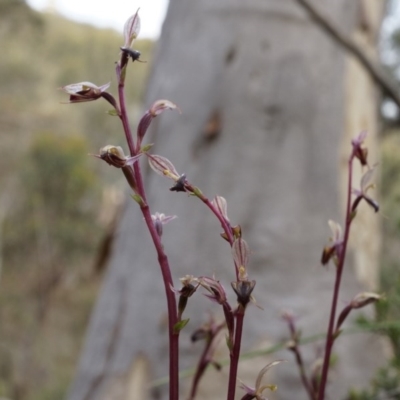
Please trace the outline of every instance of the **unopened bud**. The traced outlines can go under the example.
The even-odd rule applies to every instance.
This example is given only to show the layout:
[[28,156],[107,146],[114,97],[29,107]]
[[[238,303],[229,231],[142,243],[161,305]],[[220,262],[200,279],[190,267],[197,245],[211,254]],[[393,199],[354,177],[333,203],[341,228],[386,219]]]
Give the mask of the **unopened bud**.
[[229,222],[229,220],[227,212],[227,203],[225,198],[221,196],[216,196],[212,201],[213,206],[217,209],[220,214],[225,220]]
[[357,309],[378,301],[381,300],[382,296],[378,294],[370,292],[362,292],[355,296],[351,302],[351,305],[353,309]]
[[340,333],[340,328],[352,310],[362,308],[370,304],[378,301],[382,299],[382,296],[375,293],[369,292],[363,292],[356,295],[353,299],[342,311],[339,316],[336,328],[336,332]]
[[126,157],[124,153],[122,148],[119,146],[108,145],[100,149],[100,154],[94,156],[101,159],[105,161],[109,164],[117,168],[122,168],[133,165],[140,157],[143,154],[139,154],[135,156],[130,157]]
[[233,242],[232,247],[232,254],[237,268],[238,274],[238,278],[241,282],[247,280],[247,273],[246,268],[248,264],[249,254],[249,249],[247,244],[243,238],[239,237]]
[[119,146],[116,146],[108,145],[100,149],[100,158],[105,161],[110,165],[120,168],[124,167],[126,164],[126,157],[124,153],[122,148]]
[[139,34],[141,25],[139,14],[138,15],[139,10],[137,10],[135,14],[130,17],[126,22],[124,26],[123,34],[124,36],[124,48],[128,48],[126,49],[132,48],[134,40],[136,39]]
[[362,131],[357,137],[352,140],[353,151],[354,155],[360,162],[362,166],[364,166],[368,165],[367,160],[368,153],[368,149],[363,147],[362,146],[365,139],[366,139],[367,133],[366,131]]
[[163,225],[164,225],[172,220],[176,218],[176,216],[166,216],[165,214],[156,212],[155,214],[151,216],[153,223],[158,235],[161,237],[163,232]]
[[233,289],[237,296],[237,300],[240,305],[244,308],[246,307],[248,303],[252,300],[252,296],[251,295],[254,289],[256,282],[256,281],[252,280],[254,281],[242,281],[232,282],[231,285]]

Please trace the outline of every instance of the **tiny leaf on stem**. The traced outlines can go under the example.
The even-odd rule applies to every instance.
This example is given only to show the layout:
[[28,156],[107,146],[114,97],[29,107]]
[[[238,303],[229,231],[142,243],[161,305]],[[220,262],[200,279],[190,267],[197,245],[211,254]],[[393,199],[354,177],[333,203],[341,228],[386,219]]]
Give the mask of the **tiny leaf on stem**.
[[186,319],[179,321],[175,324],[173,329],[175,334],[179,333],[188,323],[190,321],[189,317],[188,319]]

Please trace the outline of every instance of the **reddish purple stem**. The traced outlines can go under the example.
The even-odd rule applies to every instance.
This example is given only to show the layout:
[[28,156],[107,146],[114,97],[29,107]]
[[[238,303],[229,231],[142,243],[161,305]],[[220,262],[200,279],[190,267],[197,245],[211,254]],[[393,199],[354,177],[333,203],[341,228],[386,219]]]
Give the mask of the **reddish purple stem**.
[[230,367],[229,374],[228,391],[227,400],[234,400],[237,382],[237,376],[238,366],[240,354],[242,334],[245,310],[240,304],[236,313],[236,325],[234,343],[233,348],[230,354]]
[[[179,400],[179,332],[174,333],[174,327],[178,320],[176,300],[175,295],[171,289],[173,282],[168,259],[163,249],[160,237],[157,232],[151,217],[151,213],[147,202],[140,166],[138,162],[133,165],[137,186],[137,192],[141,197],[143,201],[140,206],[143,215],[148,229],[152,238],[156,250],[164,284],[167,301],[168,317],[169,345],[169,400]],[[131,156],[136,155],[136,150],[130,127],[126,109],[124,90],[124,79],[120,77],[118,88],[120,107],[121,112],[120,115]]]
[[337,306],[342,274],[344,266],[349,235],[352,218],[351,204],[352,184],[352,166],[354,158],[354,148],[348,162],[348,178],[347,201],[346,212],[345,227],[342,250],[340,254],[339,260],[336,271],[336,276],[332,301],[329,324],[327,333],[321,379],[318,394],[318,400],[324,400],[331,355],[333,346],[335,340],[334,331]]

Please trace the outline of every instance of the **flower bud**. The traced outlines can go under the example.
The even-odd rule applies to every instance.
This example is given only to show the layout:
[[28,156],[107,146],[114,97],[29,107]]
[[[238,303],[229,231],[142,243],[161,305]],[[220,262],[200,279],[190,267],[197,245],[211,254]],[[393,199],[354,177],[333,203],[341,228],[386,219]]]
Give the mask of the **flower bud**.
[[363,147],[362,146],[367,135],[367,131],[362,131],[357,137],[352,140],[353,152],[354,156],[359,160],[362,166],[364,166],[368,165],[367,161],[368,149]]
[[158,155],[148,154],[146,153],[147,156],[149,160],[149,164],[152,169],[158,174],[162,176],[165,176],[172,179],[175,181],[179,180],[179,175],[174,166],[167,158]]
[[140,9],[138,9],[135,14],[130,17],[126,22],[124,26],[123,34],[124,36],[124,48],[128,49],[132,48],[134,40],[136,39],[139,34],[141,25],[140,18],[138,13]]
[[330,219],[328,222],[330,228],[332,232],[332,237],[330,237],[330,241],[333,242],[331,246],[324,247],[321,257],[321,265],[326,265],[332,258],[336,265],[341,254],[343,248],[343,244],[342,231],[341,226],[336,222]]
[[140,147],[140,144],[147,131],[150,124],[154,118],[162,113],[163,111],[168,110],[178,109],[179,110],[177,106],[173,103],[168,100],[157,100],[151,107],[143,116],[140,121],[137,128],[137,139]]
[[240,281],[240,280],[236,282],[232,282],[231,285],[233,289],[237,296],[237,300],[240,306],[241,305],[244,309],[250,301],[254,301],[251,295],[254,289],[256,282],[257,281]]
[[151,215],[152,220],[158,234],[161,238],[163,231],[163,225],[167,224],[167,223],[176,218],[176,216],[166,216],[162,213],[159,213],[157,212],[153,215]]
[[225,198],[221,196],[216,196],[212,201],[213,206],[217,209],[221,216],[228,222],[229,222],[229,219],[227,213],[227,202]]
[[367,170],[362,177],[360,183],[360,189],[352,189],[352,193],[357,196],[353,203],[352,207],[352,211],[355,211],[359,203],[363,199],[373,208],[375,212],[379,212],[379,204],[367,194],[369,189],[374,188],[374,184],[371,182],[376,166],[376,165]]
[[124,153],[122,148],[119,146],[108,145],[100,149],[100,154],[94,156],[101,159],[105,161],[109,164],[117,168],[122,168],[133,165],[140,157],[143,154],[139,154],[135,156],[130,157],[126,157]]
[[233,242],[232,247],[232,253],[238,273],[238,279],[241,281],[247,281],[247,267],[249,256],[249,249],[247,243],[240,237]]
[[108,145],[100,149],[100,158],[105,161],[110,165],[120,168],[124,167],[126,164],[126,157],[124,153],[122,148],[119,146],[116,146]]
[[103,94],[110,85],[110,83],[105,84],[100,87],[90,82],[81,82],[77,83],[68,85],[60,88],[65,92],[70,95],[69,102],[71,103],[86,102],[96,100],[101,97],[103,97]]
[[382,299],[382,296],[375,293],[369,292],[363,292],[356,295],[352,300],[342,311],[339,316],[336,328],[336,332],[338,332],[343,323],[348,316],[352,310],[362,308],[370,304],[378,301]]
[[176,104],[175,104],[168,100],[157,100],[151,107],[149,111],[152,116],[155,117],[161,114],[163,111],[168,110],[172,110],[177,109],[179,112],[179,109]]
[[363,292],[356,295],[351,302],[351,305],[353,309],[358,309],[370,304],[378,301],[381,300],[382,296],[372,292]]

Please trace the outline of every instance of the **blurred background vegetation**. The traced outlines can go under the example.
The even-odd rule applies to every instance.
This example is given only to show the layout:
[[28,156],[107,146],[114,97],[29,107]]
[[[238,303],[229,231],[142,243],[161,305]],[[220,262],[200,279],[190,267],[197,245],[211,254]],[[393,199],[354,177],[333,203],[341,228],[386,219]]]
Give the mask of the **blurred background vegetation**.
[[[73,375],[88,320],[101,280],[101,261],[121,205],[124,182],[114,170],[86,155],[107,144],[125,145],[118,119],[107,115],[107,102],[85,103],[78,106],[59,104],[67,98],[55,89],[66,84],[88,80],[100,85],[110,81],[115,89],[114,64],[118,57],[123,37],[112,30],[103,30],[72,22],[53,14],[40,14],[33,11],[21,0],[0,0],[0,39],[2,44],[0,63],[0,169],[0,358],[0,395],[15,400],[63,399]],[[381,189],[384,240],[383,245],[381,287],[387,298],[377,307],[377,329],[388,338],[393,356],[387,367],[379,371],[371,387],[350,395],[351,400],[400,399],[400,203],[400,123],[396,120],[389,121],[382,119],[386,130],[382,135],[382,174]],[[151,61],[152,41],[139,39],[136,46],[148,62],[128,71],[132,75],[128,81],[127,95],[131,115],[137,116]],[[400,33],[394,33],[392,40],[393,62],[389,66],[396,76],[400,65]]]
[[[0,152],[0,277],[0,395],[15,400],[62,399],[72,379],[88,320],[101,280],[98,261],[121,202],[124,183],[112,168],[94,158],[88,157],[88,153],[98,153],[99,148],[107,144],[125,145],[118,119],[106,114],[110,107],[106,102],[87,103],[78,105],[60,104],[68,99],[58,88],[69,83],[89,81],[100,85],[111,81],[115,90],[114,63],[119,57],[119,48],[123,43],[123,36],[112,30],[103,30],[69,21],[53,14],[40,14],[32,10],[21,0],[0,0],[0,37],[1,47],[0,68],[0,127],[1,131]],[[153,44],[150,40],[138,40],[136,46],[146,63],[137,63],[128,82],[127,95],[131,115],[137,115],[150,64]]]

